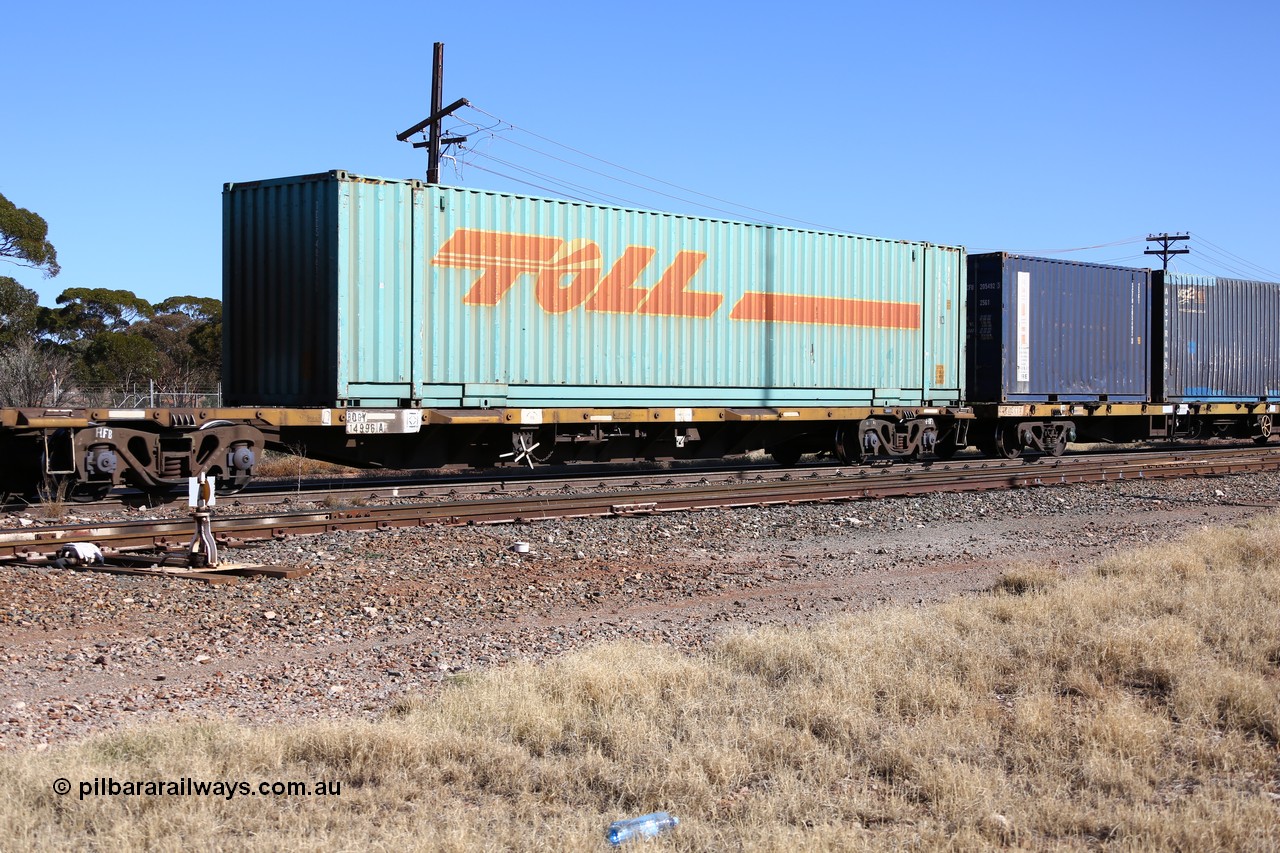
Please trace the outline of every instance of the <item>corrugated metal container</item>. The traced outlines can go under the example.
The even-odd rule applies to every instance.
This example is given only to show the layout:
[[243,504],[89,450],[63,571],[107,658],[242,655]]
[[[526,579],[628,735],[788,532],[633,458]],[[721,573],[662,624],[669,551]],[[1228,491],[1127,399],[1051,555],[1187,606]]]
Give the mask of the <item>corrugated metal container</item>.
[[575,406],[608,405],[942,405],[958,402],[963,381],[964,252],[961,248],[746,224],[333,173],[225,186],[224,193],[225,395],[229,403],[272,405]]
[[1163,328],[1163,399],[1168,402],[1251,402],[1280,399],[1280,284],[1275,283],[1156,272],[1156,289],[1163,304],[1158,312]]
[[968,257],[969,324],[968,371],[970,402],[1144,401],[1150,393],[1150,275],[1148,270],[994,253]]

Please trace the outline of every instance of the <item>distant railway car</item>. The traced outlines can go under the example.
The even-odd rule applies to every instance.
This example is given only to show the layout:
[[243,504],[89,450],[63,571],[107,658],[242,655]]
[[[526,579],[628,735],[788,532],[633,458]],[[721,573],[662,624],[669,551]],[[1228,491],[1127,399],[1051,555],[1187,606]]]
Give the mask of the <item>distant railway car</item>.
[[[1024,448],[1058,454],[1078,435],[1075,416],[1119,403],[1143,403],[1151,399],[1151,308],[1149,270],[1000,253],[969,255],[968,395],[977,417],[972,436],[979,446],[998,455],[1015,455]],[[1116,424],[1108,421],[1103,430],[1109,434]]]
[[963,445],[964,249],[956,247],[740,223],[329,172],[299,177],[226,185],[224,192],[224,392],[230,404],[323,408],[344,429],[295,435],[313,455],[348,462],[420,467],[463,460],[711,456],[764,446],[783,460],[811,451],[831,451],[849,460],[866,455],[904,456]]
[[970,312],[969,399],[973,401],[1011,403],[1146,401],[1150,394],[1150,275],[1147,270],[998,253],[969,255],[968,283]]
[[1162,367],[1156,398],[1170,403],[1254,403],[1280,400],[1280,284],[1205,276],[1155,272],[1156,320],[1160,327],[1161,350],[1156,353],[1156,363]]
[[1153,274],[1154,316],[1158,331],[1155,363],[1160,365],[1155,394],[1179,434],[1190,438],[1252,436],[1259,441],[1266,441],[1280,412],[1280,283],[1158,272]]
[[971,433],[976,444],[990,454],[1011,457],[1026,451],[1060,454],[1072,440],[1120,441],[1175,437],[1252,437],[1265,442],[1280,400],[1280,336],[1280,285],[1154,273],[1141,269],[995,253],[969,256],[968,397],[976,418]]

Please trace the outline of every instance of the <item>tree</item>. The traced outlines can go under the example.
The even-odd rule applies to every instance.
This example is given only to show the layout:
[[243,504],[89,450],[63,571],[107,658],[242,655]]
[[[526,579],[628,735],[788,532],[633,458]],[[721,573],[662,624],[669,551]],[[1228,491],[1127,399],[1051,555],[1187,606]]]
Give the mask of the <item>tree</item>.
[[83,356],[83,375],[85,380],[96,385],[106,385],[122,388],[154,376],[160,363],[160,354],[156,344],[140,335],[113,331],[108,331],[96,334],[86,347]]
[[46,277],[56,276],[60,271],[55,248],[47,238],[48,225],[43,218],[29,210],[17,207],[0,193],[0,257],[8,258],[21,265],[44,270]]
[[38,294],[33,290],[24,287],[11,277],[0,276],[0,348],[15,346],[19,342],[32,340],[36,328],[38,313]]
[[222,304],[220,300],[208,297],[188,296],[170,297],[153,307],[156,315],[175,313],[181,313],[199,323],[220,323],[222,319]]
[[180,296],[167,299],[155,306],[155,316],[148,322],[134,323],[129,332],[141,335],[155,343],[160,357],[158,372],[154,378],[168,391],[214,388],[219,380],[221,356],[221,303],[218,299],[188,296]]
[[105,332],[122,332],[137,320],[150,319],[153,313],[151,304],[128,290],[77,287],[65,289],[55,300],[64,307],[57,309],[41,308],[39,322],[41,330],[62,343],[74,343],[93,338]]
[[[192,363],[198,384],[205,388],[214,388],[220,380],[222,357],[222,302],[216,298],[181,297],[184,308],[197,322],[187,331],[186,340],[191,352]],[[173,300],[166,300],[165,305]]]
[[71,373],[71,360],[66,355],[39,345],[30,338],[23,338],[0,350],[0,407],[58,406],[68,390],[66,386]]
[[194,361],[188,339],[195,322],[188,315],[178,312],[158,314],[149,321],[136,323],[129,329],[129,334],[138,336],[152,343],[158,355],[155,370],[149,377],[165,390],[189,390],[196,382]]

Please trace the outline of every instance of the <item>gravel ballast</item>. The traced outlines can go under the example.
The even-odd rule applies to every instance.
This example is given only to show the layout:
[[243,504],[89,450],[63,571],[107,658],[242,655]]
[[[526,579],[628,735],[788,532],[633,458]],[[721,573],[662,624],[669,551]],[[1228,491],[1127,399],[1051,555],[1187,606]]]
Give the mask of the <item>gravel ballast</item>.
[[[1263,512],[1280,485],[1280,473],[1142,481],[882,500],[487,527],[425,527],[382,532],[339,532],[223,552],[224,561],[317,569],[296,580],[250,579],[228,586],[57,569],[0,568],[0,663],[0,749],[39,748],[123,725],[204,717],[262,723],[318,718],[379,717],[402,694],[430,692],[454,677],[519,660],[539,660],[593,643],[626,637],[697,650],[725,631],[809,622],[889,604],[919,605],[987,590],[1009,569],[1030,563],[1070,572],[1106,553],[1173,539],[1194,527],[1231,525]],[[516,553],[515,542],[529,543],[528,553]],[[19,526],[11,515],[0,526]]]

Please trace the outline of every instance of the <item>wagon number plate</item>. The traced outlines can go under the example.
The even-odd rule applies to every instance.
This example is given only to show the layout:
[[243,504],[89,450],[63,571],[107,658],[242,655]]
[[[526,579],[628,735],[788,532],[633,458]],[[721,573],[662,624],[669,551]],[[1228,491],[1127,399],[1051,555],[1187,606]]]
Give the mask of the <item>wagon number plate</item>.
[[421,430],[422,416],[421,409],[362,410],[352,409],[346,412],[345,423],[345,433],[350,434],[384,434],[393,433],[398,434],[417,433]]

